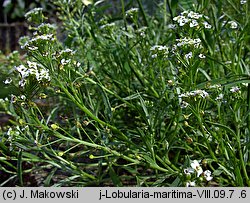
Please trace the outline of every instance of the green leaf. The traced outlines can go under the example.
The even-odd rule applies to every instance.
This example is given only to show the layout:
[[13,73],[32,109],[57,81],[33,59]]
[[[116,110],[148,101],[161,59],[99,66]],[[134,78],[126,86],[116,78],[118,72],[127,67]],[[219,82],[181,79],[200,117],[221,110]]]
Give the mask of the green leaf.
[[177,177],[170,186],[171,187],[176,187],[180,186],[181,181],[179,177]]
[[114,185],[114,186],[118,187],[122,187],[123,185],[119,177],[115,172],[112,166],[110,164],[109,169],[109,174]]
[[237,136],[233,130],[227,126],[224,125],[219,123],[215,123],[208,121],[205,122],[221,128],[225,130],[231,134],[235,137],[237,138]]
[[149,115],[145,102],[141,96],[139,94],[140,104],[141,102],[141,107],[142,107],[145,114],[145,117],[149,125],[151,125],[150,115]]
[[176,10],[178,5],[179,0],[171,0],[171,8],[173,16],[177,15],[176,14]]
[[197,72],[201,72],[207,79],[209,81],[211,81],[211,78],[210,77],[204,69],[200,68],[199,69],[198,67]]
[[33,161],[42,161],[42,159],[35,155],[27,152],[23,152],[23,157],[25,157],[31,159]]
[[192,9],[192,5],[197,1],[194,2],[194,0],[180,0],[179,3],[180,6],[183,7],[184,10],[191,10]]
[[[227,169],[227,168],[222,165],[218,163],[219,167],[217,170],[219,171],[223,171],[224,172],[228,175],[235,180],[235,178],[234,174]],[[215,173],[218,174],[219,174],[219,172]],[[213,174],[214,176],[215,171]]]
[[235,171],[234,169],[235,173],[236,179],[238,185],[236,186],[240,186],[243,187],[244,185],[242,177],[242,174],[240,170],[239,166],[236,166]]
[[151,167],[157,168],[158,166],[154,160],[150,157],[148,155],[144,154],[143,157],[146,161]]
[[19,181],[21,186],[23,186],[23,176],[22,171],[23,173],[22,166],[22,150],[19,150],[17,164],[17,173]]
[[132,100],[138,98],[140,95],[138,93],[134,93],[136,94],[133,94],[127,97],[123,98],[125,100]]
[[50,186],[50,185],[52,178],[57,170],[57,168],[56,168],[52,169],[52,170],[48,175],[46,179],[44,181],[44,186],[46,187]]

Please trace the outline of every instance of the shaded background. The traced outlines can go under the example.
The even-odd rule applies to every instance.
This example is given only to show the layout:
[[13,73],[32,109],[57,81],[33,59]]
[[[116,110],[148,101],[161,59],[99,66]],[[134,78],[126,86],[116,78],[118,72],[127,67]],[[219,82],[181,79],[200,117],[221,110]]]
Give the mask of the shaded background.
[[[28,34],[28,29],[24,16],[26,12],[34,8],[38,7],[42,7],[46,15],[53,21],[57,20],[56,13],[56,7],[53,5],[52,0],[0,0],[0,49],[2,53],[7,54],[15,50],[19,50],[18,40],[20,37]],[[106,12],[113,14],[117,14],[120,10],[121,4],[121,0],[106,0],[102,3],[107,5]],[[157,7],[157,4],[164,0],[142,0],[141,2],[147,11],[152,14]],[[138,6],[136,0],[124,0],[128,8],[134,6]]]

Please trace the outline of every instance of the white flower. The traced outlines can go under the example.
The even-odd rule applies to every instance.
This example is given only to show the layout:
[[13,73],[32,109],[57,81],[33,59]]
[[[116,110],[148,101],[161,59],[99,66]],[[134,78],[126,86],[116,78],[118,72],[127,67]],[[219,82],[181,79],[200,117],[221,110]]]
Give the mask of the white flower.
[[29,61],[27,61],[28,67],[32,69],[37,69],[38,63]]
[[178,22],[181,27],[185,25],[185,24],[189,22],[189,19],[183,18],[181,18]]
[[234,21],[229,21],[228,23],[230,24],[230,28],[235,29],[237,29],[238,26],[236,22]]
[[38,39],[44,40],[47,41],[51,41],[55,40],[55,36],[52,34],[48,34],[46,35],[42,35],[35,37]]
[[225,64],[231,64],[233,62],[231,61],[226,61]]
[[207,57],[206,56],[202,54],[199,54],[199,58],[203,59]]
[[4,84],[8,85],[9,84],[13,81],[12,80],[11,78],[7,78],[4,82]]
[[184,93],[178,96],[181,98],[184,97],[188,98],[189,97],[194,97],[199,96],[203,98],[205,98],[209,96],[209,94],[204,90],[195,90],[193,91]]
[[237,86],[235,86],[231,88],[230,91],[230,92],[235,93],[240,91],[240,88]]
[[20,65],[20,66],[14,68],[21,74],[21,77],[24,78],[28,76],[29,75],[28,70],[24,65]]
[[221,92],[215,99],[216,101],[221,100],[222,100],[224,96]]
[[184,101],[182,101],[180,106],[183,110],[183,108],[187,108],[189,104],[190,103],[188,103]]
[[190,27],[193,28],[191,27],[195,27],[199,25],[197,21],[196,20],[192,20],[190,23]]
[[19,86],[22,87],[24,87],[26,83],[26,80],[22,79],[19,81]]
[[130,16],[131,17],[137,13],[139,9],[137,8],[132,8],[126,11],[126,15],[127,17]]
[[196,171],[192,168],[186,168],[185,170],[184,168],[184,173],[187,175],[189,175],[195,172]]
[[190,181],[186,182],[186,187],[195,187],[196,185],[195,181]]
[[180,25],[178,26],[183,26],[190,21],[189,20],[189,19],[184,16],[180,15],[181,16],[174,17],[173,20],[176,21],[178,21],[176,22]]
[[108,23],[99,27],[101,28],[99,29],[110,28],[115,26],[115,23]]
[[205,98],[209,96],[209,95],[206,91],[202,90],[194,90],[196,91],[192,91],[191,94],[193,96],[198,96],[196,95],[203,97],[201,98]]
[[71,55],[75,54],[75,51],[71,50],[73,49],[66,48],[66,49],[59,52],[60,57],[62,54]]
[[170,29],[176,29],[176,25],[172,24],[169,24],[168,27]]
[[50,81],[49,71],[46,69],[42,67],[42,65],[35,62],[27,61],[28,67],[30,68],[26,68],[23,64],[17,67],[14,68],[21,74],[21,80],[19,82],[19,86],[24,87],[26,83],[27,77],[29,77],[31,75],[35,76],[36,80],[39,82],[46,80],[46,81]]
[[187,16],[190,18],[194,19],[198,19],[202,17],[203,15],[200,14],[192,11],[190,11]]
[[36,78],[38,82],[39,80],[39,82],[44,80],[49,81],[50,81],[49,70],[43,68],[40,70],[41,71],[36,73]]
[[177,39],[175,40],[179,43],[175,44],[178,46],[176,47],[187,46],[195,46],[193,47],[198,48],[202,47],[201,44],[201,40],[198,38],[194,39],[188,38],[184,37],[186,38]]
[[199,48],[201,45],[201,40],[199,38],[195,38],[197,39],[194,39],[192,43],[193,43],[195,48]]
[[21,95],[20,97],[23,101],[24,99],[25,101],[26,97],[25,95]]
[[24,131],[30,127],[27,125],[25,127],[21,128],[21,131]]
[[43,8],[35,8],[31,10],[25,14],[25,18],[29,18],[28,17],[35,14],[36,15],[40,12],[44,11],[43,10]]
[[[34,51],[38,49],[38,47],[36,46],[27,46],[27,47],[30,51]],[[27,45],[28,45],[28,44],[27,43]]]
[[212,27],[208,22],[204,22],[203,24],[206,29],[210,29]]
[[190,165],[191,165],[191,166],[197,173],[197,177],[199,177],[203,172],[203,170],[200,165],[198,161],[197,160],[193,160]]
[[56,30],[57,26],[55,24],[43,23],[41,24],[36,28],[41,32],[44,33],[45,32],[52,31]]
[[80,67],[81,63],[79,62],[77,62],[76,65],[78,67]]
[[152,51],[168,51],[168,47],[159,45],[155,45],[149,49]]
[[65,60],[67,59],[62,58],[64,59],[61,59],[61,64],[63,65],[67,65],[71,60],[72,59]]
[[247,3],[247,0],[241,0],[240,3],[241,5],[242,3],[242,5]]
[[209,86],[210,89],[220,89],[221,91],[221,84],[217,84]]
[[154,52],[153,53],[151,57],[154,58],[155,58],[159,55],[163,56],[162,55],[164,56],[162,57],[167,57],[167,56],[169,52],[168,47],[160,45],[156,45],[152,47],[151,46],[150,51]]
[[10,136],[13,129],[10,127],[7,132],[7,135]]
[[213,178],[211,175],[211,171],[207,170],[203,172],[203,174],[205,178],[207,181],[211,181]]
[[11,97],[10,102],[13,103],[15,103],[17,100],[17,96],[16,96],[12,94],[10,95]]
[[153,54],[151,57],[154,59],[155,58],[157,58],[157,54]]
[[205,21],[204,22],[204,18],[208,19],[208,17],[203,15],[204,14],[200,14],[193,11],[183,11],[180,15],[173,18],[173,20],[177,22],[180,25],[178,26],[183,26],[188,23],[190,22],[190,24],[189,24],[191,28],[193,27],[197,27],[202,25],[203,24],[206,29],[210,29],[211,27],[212,26]]
[[192,58],[192,52],[190,52],[184,56],[186,57],[184,58],[188,59]]

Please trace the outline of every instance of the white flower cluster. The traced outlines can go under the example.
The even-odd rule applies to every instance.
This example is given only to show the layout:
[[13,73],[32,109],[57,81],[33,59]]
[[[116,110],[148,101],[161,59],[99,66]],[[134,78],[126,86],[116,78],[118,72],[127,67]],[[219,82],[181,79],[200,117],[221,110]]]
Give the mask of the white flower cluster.
[[42,65],[35,62],[27,61],[28,68],[23,65],[21,65],[17,67],[14,68],[19,72],[21,76],[21,80],[19,81],[19,85],[22,87],[24,87],[27,81],[27,78],[30,76],[34,76],[39,83],[42,82],[46,82],[50,81],[49,70],[43,67],[42,66]]
[[238,27],[238,26],[237,22],[233,21],[223,21],[222,24],[222,26],[227,26],[231,28],[232,29],[237,29]]
[[37,15],[41,13],[43,10],[43,8],[35,8],[31,10],[25,14],[25,18],[28,18],[33,15]]
[[45,35],[39,35],[31,39],[30,42],[35,42],[40,40],[43,41],[54,41],[55,39],[54,35],[52,34],[47,34]]
[[4,82],[3,80],[4,84],[6,84],[7,85],[11,83],[12,81],[12,79],[11,78],[7,78]]
[[190,46],[194,46],[196,48],[202,48],[201,41],[199,38],[193,39],[185,37],[186,38],[177,39],[175,40],[179,43],[176,44],[177,47]]
[[240,87],[236,86],[232,87],[231,87],[230,91],[231,93],[235,93],[240,92]]
[[171,29],[175,30],[177,27],[178,26],[174,24],[170,24],[169,23],[168,28]]
[[[22,49],[26,49],[25,48],[32,51],[37,50],[39,46],[43,45],[47,42],[48,43],[50,43],[56,40],[55,36],[52,34],[43,34],[45,35],[40,35],[33,37],[35,38],[30,39],[26,37],[26,42],[22,45],[21,46]],[[20,39],[21,41],[21,38]]]
[[189,104],[190,103],[184,102],[186,101],[181,101],[180,107],[183,109],[187,108]]
[[76,51],[72,51],[74,50],[67,48],[63,50],[62,50],[58,53],[52,55],[55,57],[55,58],[60,60],[61,64],[65,65],[71,62],[71,58],[70,60],[69,57],[74,55]]
[[3,107],[4,106],[8,103],[9,103],[9,100],[6,96],[4,99],[0,98],[0,103]]
[[151,46],[150,50],[153,54],[152,53],[152,58],[157,58],[159,56],[167,57],[169,52],[169,51],[168,47],[160,45],[156,45],[152,47]]
[[207,57],[203,54],[199,54],[199,58],[202,59],[206,58]]
[[191,11],[183,11],[180,15],[173,18],[173,20],[177,22],[180,27],[181,25],[181,27],[187,24],[189,24],[190,29],[191,28],[196,27],[196,28],[203,27],[207,29],[210,29],[212,26],[206,21],[203,19],[209,18],[201,14]]
[[54,33],[56,32],[57,26],[54,24],[46,23],[42,23],[37,27],[37,31],[40,33],[45,34]]
[[62,60],[60,61],[62,65],[66,65],[70,63],[71,61],[71,59],[67,59],[67,60],[63,58],[64,59],[60,59]]
[[247,0],[241,0],[240,3],[241,5],[242,3],[242,5],[247,3]]
[[224,98],[224,94],[220,93],[215,99],[215,101],[220,101]]
[[10,95],[11,97],[10,98],[10,102],[13,103],[17,102],[18,101],[25,101],[26,100],[26,96],[25,95],[21,95],[17,96],[12,94]]
[[179,95],[180,98],[186,97],[184,98],[195,97],[200,97],[205,98],[209,96],[209,94],[204,90],[196,90],[188,92],[187,92]]
[[101,26],[100,25],[100,29],[107,29],[107,30],[112,28],[115,27],[115,23],[107,23],[105,24]]
[[128,17],[132,17],[137,14],[139,9],[137,8],[132,8],[128,10],[127,10],[125,14],[127,18]]
[[[213,179],[212,174],[210,170],[205,170],[204,172],[198,161],[196,160],[192,160],[194,161],[191,161],[190,165],[191,167],[184,169],[184,173],[189,176],[193,174],[197,174],[196,175],[197,178],[201,176],[203,176],[204,177],[206,181],[211,181]],[[196,186],[196,182],[194,181],[188,181],[186,184],[187,187],[192,186]]]
[[220,84],[213,84],[215,85],[211,85],[210,84],[209,89],[216,89],[221,90],[222,89],[222,85]]
[[46,28],[54,29],[52,30],[56,29],[57,26],[55,24],[45,23],[41,23],[37,28],[38,30]]
[[71,49],[67,48],[65,49],[60,51],[59,54],[60,56],[65,54],[68,55],[74,55],[75,53],[76,52]]
[[[174,54],[176,54],[178,49],[179,50],[180,50],[185,59],[188,60],[192,58],[193,56],[197,54],[196,52],[193,52],[195,48],[196,49],[200,49],[200,51],[203,47],[201,43],[201,39],[197,38],[193,39],[188,37],[183,37],[185,38],[176,39],[176,44],[173,45],[172,48],[171,52]],[[201,59],[203,59],[207,57],[203,54],[198,52],[198,56]]]
[[230,24],[230,28],[233,29],[237,29],[238,25],[235,21],[229,21],[228,23]]
[[189,54],[185,54],[185,58],[188,59],[192,58],[193,57],[193,53],[191,52],[187,53]]
[[143,38],[147,37],[146,36],[145,32],[147,31],[148,27],[142,27],[137,30],[136,31],[137,35],[138,33],[140,37],[141,36]]

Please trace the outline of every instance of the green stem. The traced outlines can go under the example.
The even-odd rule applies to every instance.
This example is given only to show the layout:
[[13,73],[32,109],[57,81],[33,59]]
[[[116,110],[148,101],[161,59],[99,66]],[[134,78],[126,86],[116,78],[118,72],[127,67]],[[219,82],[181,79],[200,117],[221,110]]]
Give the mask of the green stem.
[[[76,138],[72,138],[66,137],[59,133],[60,132],[53,131],[56,137],[57,137],[66,141],[72,142],[76,142],[76,143],[91,147],[93,148],[102,150],[114,155],[118,157],[124,158],[123,159],[133,163],[134,164],[143,164],[138,160],[136,160],[120,153],[107,147],[92,143],[87,142],[82,140],[80,140]],[[164,172],[169,172],[169,170],[161,167],[157,165],[151,165],[150,164],[151,168]],[[43,126],[46,128],[51,131],[47,126]]]
[[88,109],[85,106],[81,101],[76,94],[72,95],[64,85],[58,80],[57,81],[60,87],[72,102],[73,102],[84,112],[91,118],[98,123],[109,128],[114,132],[121,136],[122,139],[127,142],[131,144],[133,144],[127,137],[127,136],[120,131],[115,127],[111,125],[110,124],[105,122],[97,117]]
[[242,147],[240,141],[240,130],[237,126],[237,142],[239,154],[240,162],[243,172],[243,174],[245,178],[248,185],[249,187],[250,185],[250,183],[247,171],[246,170],[246,166],[244,160],[244,158],[242,152]]
[[137,0],[137,2],[139,6],[139,8],[142,14],[142,17],[145,23],[145,27],[146,25],[148,28],[149,25],[145,12],[142,5],[141,0]]
[[[250,112],[250,83],[248,83],[247,96],[247,112]],[[247,122],[248,130],[248,134],[249,134],[250,134],[250,116],[248,113],[247,118]],[[250,136],[250,135],[249,135],[247,136]]]

